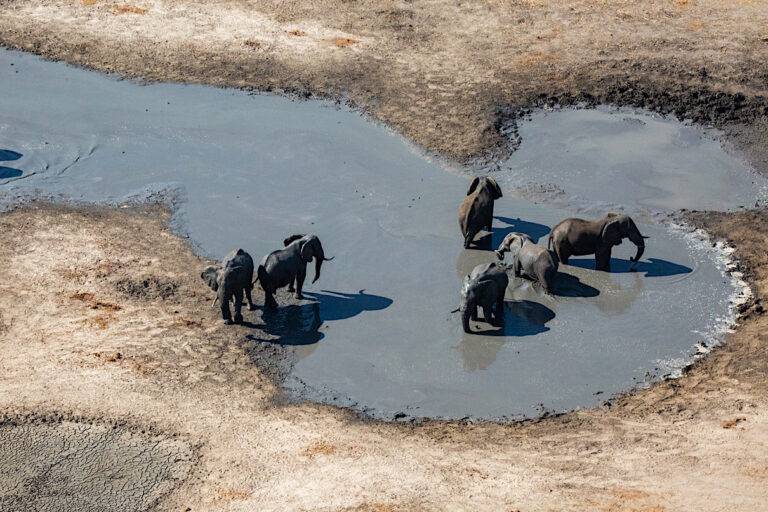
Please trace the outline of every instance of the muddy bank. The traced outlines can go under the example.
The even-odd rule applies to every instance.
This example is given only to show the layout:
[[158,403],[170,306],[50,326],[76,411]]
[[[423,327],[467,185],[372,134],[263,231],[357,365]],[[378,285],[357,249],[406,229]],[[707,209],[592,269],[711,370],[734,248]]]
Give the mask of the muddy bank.
[[189,445],[180,439],[121,426],[83,421],[73,421],[34,417],[5,417],[0,420],[0,506],[5,510],[28,510],[51,511],[71,510],[92,511],[148,510],[156,506],[178,483],[188,478],[195,456]]
[[740,151],[749,154],[760,172],[766,172],[766,84],[768,53],[764,23],[768,7],[758,2],[717,3],[678,2],[667,5],[649,1],[596,4],[587,0],[560,4],[531,1],[405,3],[397,6],[380,0],[340,3],[329,0],[316,0],[296,6],[265,0],[254,2],[207,2],[204,6],[178,1],[148,0],[118,8],[106,2],[25,1],[5,5],[0,12],[0,44],[85,66],[155,81],[191,81],[223,86],[285,91],[294,94],[347,99],[429,150],[463,160],[478,158],[487,163],[508,154],[509,120],[515,118],[519,108],[552,104],[590,103],[635,106],[723,128]]
[[[578,111],[533,116],[524,126],[521,150],[495,174],[508,194],[495,204],[495,233],[478,244],[496,247],[507,232],[522,231],[543,242],[552,225],[571,215],[599,216],[616,207],[636,214],[642,232],[651,238],[643,261],[633,266],[627,258],[634,250],[626,246],[614,249],[611,275],[594,271],[593,258],[576,258],[560,269],[560,286],[552,297],[522,279],[513,279],[507,293],[506,322],[496,329],[480,322],[468,336],[461,329],[459,316],[447,313],[456,307],[462,278],[476,265],[496,258],[490,250],[463,250],[455,211],[468,186],[468,175],[424,160],[399,139],[353,113],[322,102],[300,102],[191,85],[161,84],[142,86],[10,51],[0,55],[0,66],[18,71],[0,78],[0,142],[19,175],[0,180],[0,199],[4,205],[44,198],[127,205],[161,199],[173,209],[172,226],[205,253],[218,259],[235,247],[243,247],[259,260],[292,233],[316,233],[335,260],[326,264],[321,282],[305,287],[306,300],[282,302],[280,311],[245,313],[254,347],[274,343],[292,356],[278,366],[292,368],[284,383],[298,398],[354,407],[379,418],[420,417],[510,419],[597,405],[611,395],[674,373],[698,351],[696,344],[716,345],[733,317],[731,311],[738,286],[722,274],[725,264],[718,250],[648,219],[666,218],[667,212],[684,206],[733,208],[745,196],[760,200],[767,182],[696,129],[643,114]],[[152,278],[141,283],[119,282],[121,291],[160,301],[179,291]],[[557,207],[530,202],[523,184],[562,184]]]

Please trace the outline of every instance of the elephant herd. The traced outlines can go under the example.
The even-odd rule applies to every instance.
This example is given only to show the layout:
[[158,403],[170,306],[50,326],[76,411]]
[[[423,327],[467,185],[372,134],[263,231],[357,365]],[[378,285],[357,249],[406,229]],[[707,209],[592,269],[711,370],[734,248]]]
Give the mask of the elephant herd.
[[[591,221],[575,218],[565,219],[553,227],[548,236],[548,248],[537,245],[528,234],[515,232],[507,234],[496,252],[498,259],[503,262],[506,251],[511,254],[512,263],[507,267],[498,262],[479,264],[462,282],[460,307],[453,311],[461,311],[463,331],[470,333],[469,319],[477,320],[479,307],[483,308],[484,318],[487,323],[500,320],[504,312],[504,296],[508,283],[507,268],[512,268],[515,277],[525,276],[540,283],[548,293],[555,289],[559,264],[567,264],[569,257],[594,254],[596,271],[610,271],[611,247],[621,244],[624,238],[629,238],[637,247],[636,256],[629,258],[633,262],[638,262],[644,252],[645,238],[630,217],[611,212],[601,219]],[[469,248],[478,232],[484,229],[490,233],[492,228],[494,201],[502,197],[501,189],[496,181],[489,177],[475,177],[471,183],[466,197],[459,208],[459,224],[464,240],[464,247]]]
[[[489,323],[501,320],[504,313],[504,295],[509,282],[507,271],[511,269],[515,277],[525,276],[540,283],[547,292],[553,292],[556,286],[559,263],[566,264],[571,256],[594,254],[596,271],[610,271],[611,247],[621,244],[624,238],[629,238],[637,247],[636,255],[629,259],[633,262],[638,262],[644,251],[644,238],[630,217],[609,212],[604,218],[591,221],[575,218],[565,219],[552,228],[549,234],[547,248],[537,245],[529,235],[517,232],[509,233],[503,240],[496,252],[499,262],[479,264],[462,282],[460,307],[453,311],[461,311],[463,330],[470,333],[469,319],[478,320],[478,308],[482,307],[485,321]],[[256,269],[250,255],[242,249],[237,249],[226,256],[220,266],[206,266],[200,276],[216,294],[214,303],[219,302],[223,321],[230,325],[233,321],[229,306],[230,301],[234,302],[234,323],[243,322],[241,311],[244,295],[250,311],[255,309],[251,294],[254,283],[259,282],[265,294],[265,308],[276,309],[278,305],[274,297],[276,290],[287,286],[297,299],[301,299],[307,264],[315,259],[315,274],[313,283],[319,279],[322,263],[334,258],[326,258],[320,239],[316,235],[296,234],[285,239],[283,248],[266,254]],[[464,240],[464,248],[469,248],[480,230],[492,231],[494,201],[502,197],[501,189],[496,181],[489,177],[474,177],[459,209],[459,224]],[[511,254],[511,264],[507,267],[502,262],[507,252]]]
[[211,289],[217,293],[214,303],[219,302],[224,323],[231,324],[232,318],[229,306],[230,301],[234,301],[235,314],[234,323],[242,323],[243,319],[241,310],[244,294],[250,311],[255,309],[251,295],[254,282],[259,282],[265,294],[265,307],[275,310],[278,306],[274,294],[278,288],[288,286],[288,290],[295,293],[295,298],[303,299],[302,291],[307,265],[314,257],[315,263],[315,274],[313,283],[319,279],[322,263],[334,259],[325,257],[322,245],[318,237],[314,235],[297,234],[284,239],[284,248],[272,252],[264,256],[256,270],[257,276],[254,281],[254,263],[252,257],[242,249],[234,250],[225,257],[221,266],[209,265],[202,270],[201,277]]

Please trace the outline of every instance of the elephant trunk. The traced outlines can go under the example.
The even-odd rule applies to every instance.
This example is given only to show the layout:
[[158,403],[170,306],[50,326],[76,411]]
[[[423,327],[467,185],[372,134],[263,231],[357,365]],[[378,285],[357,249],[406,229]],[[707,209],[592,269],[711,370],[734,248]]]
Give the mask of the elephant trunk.
[[645,244],[644,238],[641,234],[636,226],[633,221],[630,221],[630,227],[628,235],[629,239],[636,245],[637,251],[635,257],[629,259],[633,262],[639,261],[642,256],[644,252]]
[[469,320],[471,315],[475,308],[473,303],[462,302],[460,307],[461,315],[462,327],[465,333],[471,333]]
[[322,246],[318,245],[320,246],[315,254],[315,275],[312,283],[314,283],[319,279],[321,272],[322,263],[326,260]]

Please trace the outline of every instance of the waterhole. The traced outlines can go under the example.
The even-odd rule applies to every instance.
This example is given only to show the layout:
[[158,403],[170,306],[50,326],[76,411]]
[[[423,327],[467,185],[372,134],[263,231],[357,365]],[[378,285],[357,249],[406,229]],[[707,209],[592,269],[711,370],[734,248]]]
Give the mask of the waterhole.
[[[474,324],[475,334],[465,334],[452,310],[458,305],[461,280],[476,264],[494,259],[492,251],[463,249],[456,208],[465,196],[471,173],[453,172],[421,156],[395,135],[348,110],[317,101],[293,102],[283,98],[192,85],[162,84],[144,86],[13,52],[0,53],[0,69],[12,68],[19,73],[0,73],[0,148],[21,156],[8,164],[21,173],[0,181],[4,205],[35,197],[116,203],[158,198],[172,203],[174,228],[189,236],[201,252],[218,259],[236,246],[248,250],[257,261],[292,233],[316,233],[333,261],[324,264],[321,280],[305,287],[305,300],[283,303],[277,313],[246,312],[246,319],[293,349],[296,363],[284,386],[297,397],[354,407],[377,417],[515,418],[596,405],[612,394],[675,371],[692,357],[700,340],[711,346],[731,320],[730,302],[737,288],[724,273],[719,250],[646,214],[679,208],[737,207],[742,198],[758,200],[764,181],[702,133],[676,122],[646,115],[608,112],[568,114],[568,121],[551,126],[552,115],[535,116],[521,130],[523,141],[519,153],[496,174],[507,192],[496,204],[492,245],[496,246],[507,232],[522,231],[539,240],[561,219],[625,205],[649,239],[643,260],[633,268],[627,259],[635,250],[627,243],[614,249],[611,273],[595,272],[591,257],[576,258],[561,268],[564,289],[550,297],[526,280],[512,279],[507,294],[505,325]],[[564,191],[557,202],[534,203],[526,198],[525,186],[558,182]],[[696,177],[703,147],[708,151],[706,172],[681,192],[678,176]],[[532,139],[542,148],[567,147],[563,152],[527,150]],[[676,143],[672,167],[665,140]],[[601,128],[583,126],[595,115]],[[260,341],[260,329],[249,336]]]

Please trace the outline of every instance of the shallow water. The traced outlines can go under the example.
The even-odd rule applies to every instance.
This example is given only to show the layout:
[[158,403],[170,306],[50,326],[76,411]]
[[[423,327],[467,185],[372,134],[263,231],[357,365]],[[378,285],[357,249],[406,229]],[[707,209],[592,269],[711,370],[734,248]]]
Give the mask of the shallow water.
[[748,164],[724,152],[720,143],[712,137],[717,131],[706,133],[696,127],[648,113],[605,107],[595,109],[569,109],[536,112],[519,123],[520,147],[501,167],[499,180],[503,185],[521,187],[531,183],[554,186],[549,193],[549,199],[590,210],[620,209],[629,212],[651,212],[690,209],[724,211],[753,206],[767,197],[768,180],[757,174]]
[[[296,349],[297,359],[287,386],[301,396],[355,407],[387,419],[399,412],[415,416],[502,418],[536,415],[541,411],[596,405],[610,395],[672,370],[691,358],[696,341],[713,336],[729,319],[729,299],[734,289],[712,250],[660,225],[639,225],[649,237],[645,258],[632,273],[627,259],[635,250],[626,244],[614,250],[613,274],[594,272],[591,258],[576,259],[561,268],[566,285],[560,296],[545,296],[527,281],[513,280],[507,295],[506,326],[483,335],[462,333],[458,315],[448,313],[458,304],[461,278],[477,264],[496,257],[490,251],[463,251],[456,210],[470,182],[417,155],[398,137],[352,113],[321,102],[293,102],[273,96],[253,96],[237,91],[171,84],[143,86],[13,52],[0,52],[0,148],[8,158],[1,163],[21,173],[0,181],[0,205],[38,196],[114,203],[160,197],[177,207],[173,225],[192,239],[204,253],[218,258],[240,246],[257,258],[279,247],[290,233],[317,233],[332,261],[325,264],[320,282],[306,286],[306,300],[283,305],[277,313],[247,312],[245,317]],[[496,203],[494,248],[508,231],[523,231],[537,239],[575,211],[515,199],[509,194]],[[600,188],[610,198],[612,181]],[[719,184],[728,195],[729,180]]]

